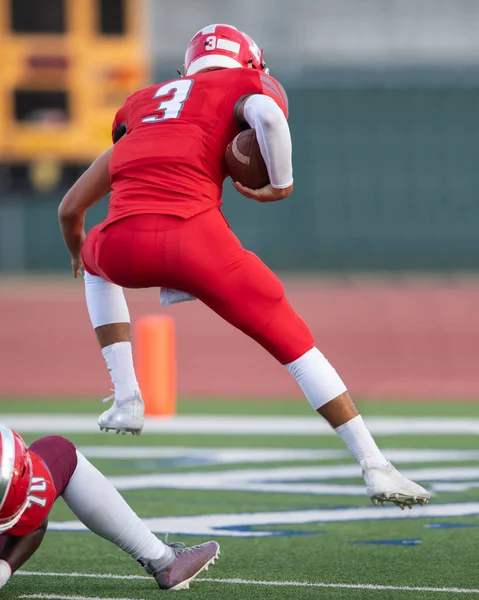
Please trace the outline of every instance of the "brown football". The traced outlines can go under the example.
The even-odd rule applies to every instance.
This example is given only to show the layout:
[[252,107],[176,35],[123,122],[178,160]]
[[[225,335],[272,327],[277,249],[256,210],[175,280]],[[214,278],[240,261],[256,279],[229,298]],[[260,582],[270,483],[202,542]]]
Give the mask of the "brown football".
[[248,129],[238,134],[228,146],[225,153],[225,158],[228,171],[233,181],[237,181],[249,188],[254,189],[258,189],[263,187],[269,183],[269,178],[265,162],[261,154],[254,129]]

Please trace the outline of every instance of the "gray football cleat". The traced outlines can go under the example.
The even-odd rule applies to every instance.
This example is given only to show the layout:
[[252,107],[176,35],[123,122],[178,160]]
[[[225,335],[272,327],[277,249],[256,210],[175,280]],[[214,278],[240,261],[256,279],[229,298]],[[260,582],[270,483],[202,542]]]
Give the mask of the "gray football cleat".
[[190,582],[196,578],[201,571],[206,571],[210,565],[213,565],[218,558],[220,553],[220,545],[215,541],[211,541],[192,547],[186,547],[182,542],[166,544],[172,551],[171,555],[165,558],[154,561],[150,561],[145,567],[146,571],[153,575],[160,589],[165,590],[177,590],[188,589]]

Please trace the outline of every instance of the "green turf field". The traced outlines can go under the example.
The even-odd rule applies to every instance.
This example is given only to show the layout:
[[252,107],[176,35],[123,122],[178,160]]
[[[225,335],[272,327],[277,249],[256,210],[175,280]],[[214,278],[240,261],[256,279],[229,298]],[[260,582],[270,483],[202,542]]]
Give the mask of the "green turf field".
[[[365,496],[359,471],[337,438],[329,435],[263,433],[229,433],[227,423],[244,414],[252,420],[272,414],[291,420],[319,419],[304,403],[284,402],[183,401],[178,408],[182,419],[197,414],[213,422],[219,414],[227,418],[224,432],[208,435],[200,430],[187,433],[145,433],[140,437],[108,435],[95,430],[65,433],[119,488],[127,500],[159,535],[169,531],[170,540],[192,544],[215,538],[221,543],[221,560],[181,595],[193,599],[294,599],[325,598],[333,600],[380,599],[437,599],[479,595],[479,573],[476,563],[479,552],[479,462],[478,437],[472,427],[479,422],[479,404],[453,403],[362,403],[361,408],[369,418],[384,417],[390,433],[374,436],[396,465],[435,492],[432,503],[420,518],[422,508],[403,513],[396,507],[373,507]],[[51,516],[51,527],[41,549],[1,592],[1,598],[102,599],[154,599],[161,593],[137,564],[109,543],[81,530],[66,506],[59,500]],[[35,430],[34,413],[47,412],[53,432],[57,414],[69,414],[71,423],[103,409],[101,403],[24,402],[0,401],[1,420],[8,425],[10,419],[27,417],[25,439],[29,442],[47,432]],[[412,426],[420,420],[429,432],[411,433],[403,425]],[[139,489],[134,489],[136,477],[152,475]],[[402,422],[402,433],[394,433],[394,424]]]

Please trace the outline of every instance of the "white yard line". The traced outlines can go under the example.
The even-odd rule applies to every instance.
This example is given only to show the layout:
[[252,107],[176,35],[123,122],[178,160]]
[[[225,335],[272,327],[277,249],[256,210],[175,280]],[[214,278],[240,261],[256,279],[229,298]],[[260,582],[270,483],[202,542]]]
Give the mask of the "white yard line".
[[[146,418],[143,433],[187,434],[208,435],[214,434],[223,435],[239,434],[244,435],[335,435],[334,431],[326,422],[314,415],[310,417],[272,416],[218,416],[210,415],[188,416],[179,415],[169,418]],[[376,435],[413,434],[479,434],[479,418],[436,418],[368,417],[366,421],[372,433]],[[98,433],[97,416],[93,415],[0,414],[0,422],[23,433]]]
[[[198,464],[198,461],[206,461],[210,464],[269,463],[288,461],[313,461],[334,460],[351,458],[351,454],[346,450],[311,449],[271,448],[189,447],[147,446],[79,446],[78,448],[88,459],[128,460],[155,459],[194,460],[194,464]],[[443,455],[442,451],[433,451],[441,453],[441,458],[450,456],[453,461],[461,460],[462,455],[453,454]],[[479,451],[471,451],[470,460],[479,460]],[[411,455],[417,457],[417,451],[411,451]],[[465,461],[470,457],[467,453]],[[428,461],[422,459],[423,463]]]
[[[89,459],[127,460],[144,459],[194,459],[196,465],[198,460],[206,460],[216,464],[257,463],[270,463],[294,461],[314,461],[347,459],[354,460],[348,450],[310,449],[279,448],[203,447],[134,446],[79,446],[79,450]],[[402,449],[384,448],[383,451],[391,461],[405,464],[450,462],[479,461],[479,450],[419,449]]]
[[[361,467],[356,464],[345,464],[343,465],[319,466],[314,465],[252,468],[243,469],[206,471],[196,470],[167,473],[149,473],[133,475],[113,475],[107,477],[113,486],[121,491],[162,489],[259,492],[300,494],[364,496],[364,484],[343,482],[344,479],[361,479]],[[415,480],[442,484],[455,482],[461,484],[461,490],[470,489],[470,485],[479,480],[479,467],[431,467],[426,468],[406,469],[402,472],[405,476]]]
[[54,600],[143,600],[141,599],[129,598],[107,597],[94,597],[88,596],[68,595],[46,594],[27,594],[17,597],[20,599],[31,599]]
[[[432,503],[425,506],[415,506],[412,510],[402,511],[395,506],[376,507],[372,506],[353,506],[346,508],[266,511],[243,513],[224,513],[144,518],[143,522],[153,533],[181,535],[194,535],[208,537],[262,537],[275,535],[270,526],[292,526],[306,524],[346,523],[368,521],[373,521],[448,518],[475,516],[479,515],[479,502],[440,504]],[[70,521],[53,521],[49,523],[49,530],[74,532],[87,531],[87,527],[77,520]],[[262,530],[253,529],[258,527]]]
[[198,581],[230,584],[249,585],[277,586],[282,587],[305,587],[328,588],[377,590],[381,591],[386,590],[402,591],[437,592],[465,594],[479,594],[479,589],[461,588],[451,588],[408,586],[398,586],[365,584],[351,584],[308,582],[284,581],[265,581],[234,579],[218,579],[210,578],[197,580]]
[[[423,592],[438,592],[462,594],[479,594],[479,589],[463,588],[435,587],[401,586],[366,584],[329,583],[317,582],[279,581],[269,581],[238,579],[225,579],[208,578],[204,579],[196,579],[197,582],[232,584],[241,585],[252,585],[286,587],[303,587],[326,588],[353,589],[385,591],[385,590],[400,591]],[[18,571],[18,575],[53,577],[79,577],[95,579],[116,579],[120,580],[141,579],[150,579],[152,577],[124,575],[102,574],[64,573],[44,573],[38,572]],[[106,600],[106,599],[75,596],[64,596],[35,594],[20,596],[20,598],[39,598],[64,600]],[[132,599],[110,599],[113,600],[134,600]]]
[[16,575],[28,576],[51,577],[67,577],[78,578],[101,579],[126,580],[152,580],[151,576],[127,575],[106,574],[84,573],[80,573],[74,572],[70,573],[54,572],[48,572],[26,571],[21,570],[16,573]]

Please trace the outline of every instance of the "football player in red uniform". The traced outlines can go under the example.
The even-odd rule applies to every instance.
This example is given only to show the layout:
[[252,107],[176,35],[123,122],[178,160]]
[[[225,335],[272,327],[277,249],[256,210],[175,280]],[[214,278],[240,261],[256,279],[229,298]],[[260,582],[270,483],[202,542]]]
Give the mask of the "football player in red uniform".
[[168,544],[161,542],[145,525],[108,481],[75,447],[70,441],[60,436],[47,436],[33,442],[28,449],[19,435],[10,429],[0,426],[0,589],[5,585],[13,573],[23,565],[39,547],[47,529],[48,515],[56,499],[61,496],[72,511],[90,530],[115,544],[136,560],[155,578],[160,589],[185,589],[197,574],[213,563],[219,554],[219,544],[213,541],[189,548],[180,543]]
[[[71,250],[73,273],[77,277],[84,265],[87,304],[93,325],[114,384],[114,405],[99,418],[100,428],[140,434],[143,424],[143,405],[133,365],[130,337],[130,319],[122,288],[162,287],[163,304],[198,298],[227,321],[257,341],[293,375],[310,403],[335,429],[362,466],[369,496],[376,503],[390,501],[403,507],[428,502],[428,491],[403,477],[381,453],[355,407],[341,378],[315,345],[310,330],[288,303],[281,282],[257,256],[245,250],[231,231],[220,210],[222,186],[227,174],[224,155],[227,145],[243,128],[254,128],[261,152],[267,166],[270,184],[256,191],[232,182],[239,192],[262,203],[286,199],[293,190],[291,138],[287,121],[288,109],[286,95],[280,84],[267,73],[262,51],[249,36],[228,25],[211,25],[196,33],[186,49],[185,76],[137,92],[128,98],[115,117],[112,131],[113,147],[100,156],[67,193],[58,211],[66,246]],[[84,236],[84,217],[86,209],[112,190],[107,219]]]

